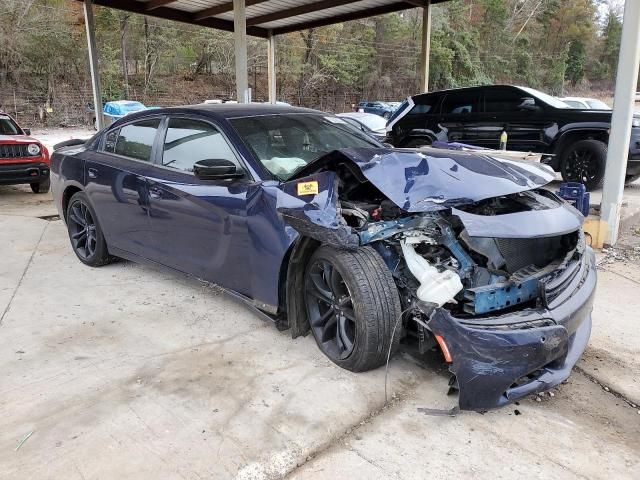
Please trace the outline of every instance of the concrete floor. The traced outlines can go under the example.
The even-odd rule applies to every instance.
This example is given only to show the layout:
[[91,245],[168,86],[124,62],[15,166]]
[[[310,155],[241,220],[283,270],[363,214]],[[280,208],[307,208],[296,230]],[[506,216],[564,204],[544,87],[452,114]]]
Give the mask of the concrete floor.
[[[4,251],[0,268],[0,475],[1,479],[184,478],[376,478],[511,478],[515,475],[549,478],[640,478],[640,413],[631,403],[640,402],[637,378],[640,343],[636,331],[638,266],[625,261],[607,262],[601,275],[590,350],[569,381],[549,394],[485,414],[466,412],[454,418],[425,416],[416,407],[449,408],[455,400],[447,396],[447,370],[438,357],[419,358],[405,351],[392,359],[389,371],[390,406],[384,407],[384,369],[358,375],[339,369],[323,357],[310,337],[294,340],[220,292],[195,280],[124,262],[94,270],[81,264],[72,253],[63,223],[38,218],[56,213],[48,195],[32,195],[28,187],[0,187],[0,243]],[[602,387],[622,392],[626,399]]]

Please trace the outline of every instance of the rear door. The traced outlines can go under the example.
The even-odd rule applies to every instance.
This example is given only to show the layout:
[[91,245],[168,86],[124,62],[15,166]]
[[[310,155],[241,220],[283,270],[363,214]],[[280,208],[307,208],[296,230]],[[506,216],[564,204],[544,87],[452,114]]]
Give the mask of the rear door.
[[[156,262],[216,283],[246,295],[250,295],[250,245],[246,223],[247,192],[254,183],[235,150],[218,127],[210,121],[196,117],[182,116],[169,116],[163,127],[155,165],[148,176],[150,198],[151,246],[151,258]],[[227,180],[200,180],[193,174],[194,164],[203,159],[225,159],[236,163],[238,168],[246,173],[243,178]]]
[[485,139],[481,145],[491,148],[499,148],[500,136],[503,130],[507,132],[507,149],[519,151],[543,151],[546,145],[544,141],[546,128],[552,124],[545,119],[544,105],[537,105],[537,110],[528,109],[524,106],[526,98],[529,102],[536,100],[517,88],[497,87],[492,87],[485,90],[484,99],[484,115],[486,119],[484,129]]
[[154,154],[154,144],[162,117],[158,116],[135,121],[108,131],[103,138],[97,150],[86,154],[85,171],[85,190],[95,210],[106,240],[109,246],[143,257],[147,257],[148,237],[150,225],[148,216],[149,200],[147,184],[145,178],[152,168],[151,161]]
[[442,100],[440,121],[438,126],[449,142],[459,142],[474,145],[479,145],[482,141],[484,133],[482,129],[482,115],[480,111],[480,105],[481,95],[479,89],[470,89],[470,90],[447,93]]

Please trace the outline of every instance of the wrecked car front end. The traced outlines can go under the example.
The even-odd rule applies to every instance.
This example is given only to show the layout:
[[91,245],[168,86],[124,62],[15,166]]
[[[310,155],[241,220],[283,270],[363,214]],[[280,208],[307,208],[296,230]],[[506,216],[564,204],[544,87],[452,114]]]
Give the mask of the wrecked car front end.
[[462,153],[425,153],[413,151],[355,150],[336,151],[302,171],[295,179],[283,185],[277,211],[302,235],[339,248],[356,249],[369,245],[378,252],[393,275],[403,307],[402,337],[416,342],[421,352],[439,346],[454,377],[451,385],[458,388],[460,409],[484,410],[499,407],[533,393],[546,390],[564,381],[588,344],[591,326],[591,313],[596,281],[594,254],[586,244],[581,230],[582,216],[555,195],[539,187],[553,179],[553,172],[541,166]]

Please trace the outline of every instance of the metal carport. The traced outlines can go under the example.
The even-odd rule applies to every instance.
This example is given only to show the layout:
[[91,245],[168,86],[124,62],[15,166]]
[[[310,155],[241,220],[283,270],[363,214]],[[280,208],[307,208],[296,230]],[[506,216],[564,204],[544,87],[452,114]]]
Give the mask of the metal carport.
[[[268,83],[269,101],[274,103],[276,99],[275,54],[276,35],[418,7],[423,9],[423,25],[420,70],[420,91],[428,91],[428,81],[431,19],[431,5],[449,0],[192,0],[83,0],[96,114],[99,129],[103,125],[98,66],[93,17],[93,4],[226,31],[234,32],[237,97],[239,102],[248,102],[247,53],[247,34],[267,39],[268,57]],[[626,0],[620,53],[616,84],[614,107],[601,209],[601,218],[597,228],[596,244],[615,244],[617,240],[633,111],[635,89],[637,84],[640,55],[640,0]]]
[[[239,102],[248,102],[247,53],[247,35],[267,39],[268,59],[268,83],[269,101],[275,103],[276,97],[275,52],[277,35],[419,7],[423,9],[423,24],[421,62],[421,91],[428,90],[429,45],[431,21],[431,4],[440,3],[448,0],[290,0],[85,0],[79,0],[84,2],[84,7],[96,112],[101,111],[98,107],[100,90],[95,37],[93,25],[93,4],[195,25],[223,30],[234,33],[237,98]],[[102,117],[98,114],[98,125],[102,127]]]

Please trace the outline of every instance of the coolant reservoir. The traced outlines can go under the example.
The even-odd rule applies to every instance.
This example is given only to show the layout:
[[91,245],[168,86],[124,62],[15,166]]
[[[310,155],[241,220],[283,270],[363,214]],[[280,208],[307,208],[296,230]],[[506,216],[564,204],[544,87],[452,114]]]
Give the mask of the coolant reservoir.
[[411,272],[420,283],[420,286],[417,291],[417,296],[421,301],[437,304],[438,308],[446,303],[452,301],[457,293],[463,289],[463,286],[459,276],[455,272],[448,270],[440,272],[425,259],[416,253],[414,247],[405,240],[401,240],[401,246],[404,257],[408,267]]

